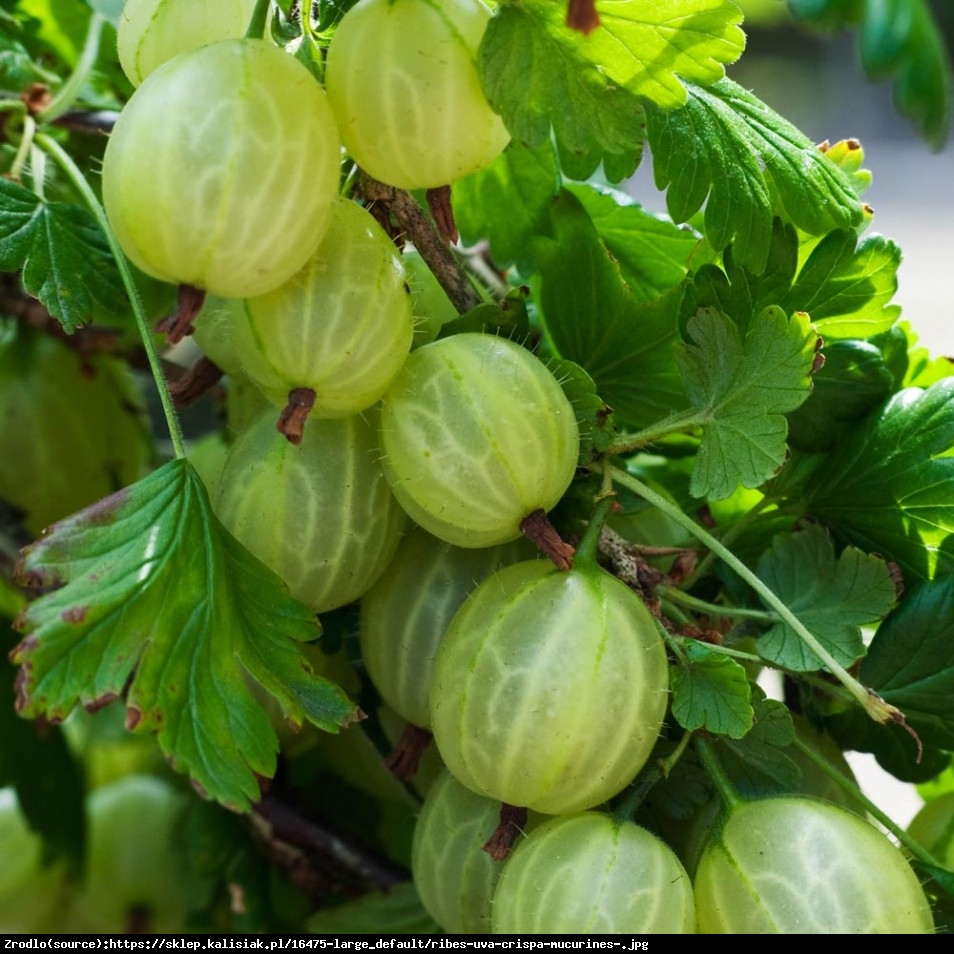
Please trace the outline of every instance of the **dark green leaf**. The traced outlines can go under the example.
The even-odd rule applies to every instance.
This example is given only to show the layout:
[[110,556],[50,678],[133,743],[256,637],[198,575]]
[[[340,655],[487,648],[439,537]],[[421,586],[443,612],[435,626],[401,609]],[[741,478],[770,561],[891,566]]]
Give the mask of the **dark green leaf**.
[[330,732],[356,718],[355,708],[338,687],[315,675],[297,643],[319,635],[310,611],[289,596],[278,578],[229,535],[214,516],[200,478],[186,461],[176,459],[130,487],[55,525],[49,534],[24,551],[19,569],[23,581],[36,586],[62,586],[29,604],[17,624],[27,635],[11,656],[22,667],[20,707],[24,715],[63,719],[76,704],[95,707],[123,695],[129,724],[138,731],[154,731],[165,754],[209,796],[241,811],[258,795],[258,777],[270,777],[276,768],[277,737],[267,714],[248,685],[251,679],[276,699],[285,717],[295,726],[307,719]]
[[[583,38],[562,25],[562,10],[552,3],[540,9],[539,0],[535,6],[506,4],[489,24],[480,47],[479,66],[486,96],[494,109],[502,115],[514,140],[535,149],[549,139],[553,128],[562,168],[572,178],[586,179],[601,164],[617,167],[618,180],[632,174],[638,162],[645,134],[644,112],[639,99],[579,56],[578,48]],[[548,24],[546,15],[561,22]]]
[[684,659],[680,658],[679,664],[671,668],[672,714],[679,724],[691,731],[703,728],[712,733],[728,736],[735,739],[742,738],[752,727],[754,714],[751,704],[751,690],[745,670],[739,663],[695,640],[688,640],[683,643]]
[[695,271],[682,304],[682,313],[684,322],[702,308],[714,309],[733,319],[741,333],[745,334],[754,316],[769,306],[783,301],[790,291],[798,264],[798,237],[795,229],[776,218],[773,222],[768,256],[764,273],[757,275],[736,263],[731,244],[722,255],[722,267],[712,263],[703,265]]
[[[758,563],[757,574],[786,604],[798,618],[841,665],[847,667],[864,654],[860,626],[880,620],[895,604],[896,589],[884,560],[849,547],[836,558],[833,544],[824,529],[811,525],[800,532],[779,537]],[[759,638],[757,647],[763,657],[790,671],[810,671],[822,668],[822,662],[787,624],[779,622]]]
[[907,593],[897,609],[888,616],[878,629],[861,669],[860,678],[889,702],[903,711],[910,726],[917,731],[925,743],[954,750],[954,601],[954,575],[919,584]]
[[742,738],[737,740],[720,736],[719,756],[734,788],[744,797],[759,797],[796,789],[801,779],[801,769],[784,751],[795,739],[795,731],[790,712],[782,703],[765,698],[761,689],[753,686],[752,695],[754,718],[752,729]]
[[308,928],[312,934],[323,935],[366,934],[392,935],[441,933],[441,929],[425,910],[412,882],[402,882],[389,891],[376,891],[339,906],[321,910],[309,919]]
[[613,412],[598,395],[593,380],[582,367],[571,361],[560,359],[548,363],[548,367],[557,379],[574,409],[579,427],[581,437],[579,460],[582,467],[592,460],[594,451],[605,451],[611,444],[616,433],[613,424]]
[[9,271],[23,270],[23,284],[27,291],[38,298],[68,333],[92,319],[96,307],[114,308],[123,294],[118,272],[103,235],[90,215],[80,207],[57,202],[47,202],[29,190],[11,181],[0,178],[0,270]]
[[38,833],[51,853],[68,857],[77,871],[82,865],[85,837],[85,815],[84,811],[85,781],[83,769],[73,756],[60,728],[47,726],[43,727],[18,717],[15,712],[14,668],[5,657],[15,636],[6,621],[0,621],[0,634],[5,635],[0,652],[0,786],[14,785],[20,806],[31,828]]
[[540,302],[545,329],[559,356],[580,364],[594,380],[599,394],[614,410],[618,418],[636,426],[652,423],[676,409],[685,408],[686,401],[672,346],[678,339],[678,305],[682,293],[680,288],[650,304],[637,303],[622,279],[619,267],[602,243],[591,220],[577,198],[566,189],[552,202],[552,238],[539,238],[532,249],[542,277]]
[[685,278],[690,257],[699,244],[699,236],[688,227],[678,227],[665,217],[653,215],[643,210],[635,201],[620,193],[599,191],[594,187],[580,185],[567,187],[579,200],[589,215],[606,250],[619,265],[622,278],[635,299],[642,302],[653,301],[677,285]]
[[735,260],[757,274],[764,269],[771,241],[774,215],[814,236],[861,223],[862,207],[847,176],[804,135],[751,94],[726,78],[707,88],[689,85],[689,99],[683,108],[668,111],[647,107],[649,141],[653,152],[655,181],[659,189],[667,189],[667,207],[675,222],[687,222],[705,203],[704,234],[718,251],[733,243]]
[[530,240],[534,235],[547,232],[551,199],[560,189],[560,177],[552,144],[548,140],[532,149],[514,142],[486,169],[463,179],[453,185],[453,206],[456,223],[465,242],[472,245],[482,239],[489,240],[494,263],[502,269],[516,263],[524,274],[532,270],[532,260],[529,254]]
[[798,312],[789,319],[780,308],[770,307],[753,321],[743,341],[735,322],[718,312],[702,311],[688,321],[689,342],[678,348],[677,357],[691,403],[704,418],[704,432],[690,486],[693,496],[720,499],[730,496],[739,485],[755,489],[768,479],[785,461],[787,425],[783,415],[799,406],[807,397],[818,338],[805,315]]
[[920,747],[914,736],[903,726],[895,723],[881,724],[874,721],[859,707],[853,707],[846,711],[826,717],[824,721],[825,726],[843,749],[871,753],[883,769],[901,781],[916,783],[927,781],[937,775],[950,762],[950,753],[929,745]]
[[894,388],[894,376],[879,349],[869,342],[852,340],[837,340],[821,348],[826,363],[813,376],[813,389],[807,401],[788,416],[790,445],[809,451],[825,451],[841,441],[850,427],[888,399]]
[[948,538],[954,531],[954,457],[948,453],[954,445],[954,379],[948,378],[923,391],[913,388],[897,393],[886,405],[850,431],[841,443],[818,463],[802,489],[810,512],[834,530],[841,539],[867,552],[879,552],[913,576],[925,579],[933,575]]

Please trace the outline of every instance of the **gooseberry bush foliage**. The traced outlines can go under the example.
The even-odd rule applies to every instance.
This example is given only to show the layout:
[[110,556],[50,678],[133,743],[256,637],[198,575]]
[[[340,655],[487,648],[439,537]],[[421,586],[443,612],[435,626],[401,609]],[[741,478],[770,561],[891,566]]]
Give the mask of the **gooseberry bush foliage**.
[[[0,667],[0,927],[8,931],[196,931],[356,933],[926,932],[949,929],[954,908],[946,804],[954,785],[954,375],[949,359],[926,352],[894,299],[901,252],[865,203],[864,147],[844,129],[817,145],[730,75],[745,46],[748,4],[713,0],[366,0],[307,4],[248,0],[2,0],[0,23],[0,620],[6,643]],[[865,70],[892,82],[899,109],[934,146],[946,141],[949,58],[925,0],[788,0],[789,14],[820,28],[854,28]],[[869,751],[896,778],[919,785],[940,819],[905,833],[859,792],[842,752]],[[624,187],[641,162],[649,165],[668,214],[650,214]]]

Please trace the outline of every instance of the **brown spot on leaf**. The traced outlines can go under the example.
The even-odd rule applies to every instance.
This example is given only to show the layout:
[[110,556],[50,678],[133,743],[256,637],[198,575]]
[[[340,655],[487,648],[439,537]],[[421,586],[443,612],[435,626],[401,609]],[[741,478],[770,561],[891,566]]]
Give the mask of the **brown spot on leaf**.
[[116,693],[108,692],[95,699],[85,703],[84,707],[87,712],[93,714],[113,703],[118,697]]
[[21,713],[25,711],[30,704],[29,687],[32,675],[32,666],[28,663],[24,663],[16,675],[14,686],[16,698],[15,707],[17,713]]
[[595,0],[569,0],[567,10],[566,25],[571,29],[588,35],[600,26],[600,19],[595,4]]
[[128,705],[126,711],[125,728],[130,731],[134,731],[141,721],[142,719],[142,712],[137,706]]
[[80,624],[84,622],[89,607],[81,606],[83,607],[72,607],[61,612],[61,619],[68,624]]

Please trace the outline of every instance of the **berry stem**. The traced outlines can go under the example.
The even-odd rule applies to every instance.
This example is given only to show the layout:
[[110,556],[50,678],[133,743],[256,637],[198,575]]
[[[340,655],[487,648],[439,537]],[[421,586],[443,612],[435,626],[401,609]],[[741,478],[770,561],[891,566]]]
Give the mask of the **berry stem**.
[[113,234],[101,204],[83,174],[59,144],[45,134],[37,133],[36,143],[57,162],[82,197],[88,209],[103,232],[114,258],[130,302],[157,389],[176,458],[181,459],[186,457],[185,445],[170,393],[131,269]]
[[582,540],[577,548],[573,563],[578,567],[595,567],[597,562],[597,554],[601,531],[612,509],[615,500],[615,496],[603,496],[597,503]]
[[246,39],[260,39],[264,36],[267,24],[269,11],[271,4],[271,0],[257,0],[256,4],[245,35]]
[[101,34],[107,19],[94,12],[90,20],[83,48],[75,68],[54,97],[37,115],[37,120],[41,123],[51,123],[70,110],[84,88],[95,66],[99,53]]
[[694,743],[699,757],[715,786],[725,808],[730,811],[742,804],[744,800],[738,794],[732,785],[720,762],[713,751],[709,741],[701,736],[695,736]]
[[896,722],[906,727],[904,714],[857,681],[831,654],[792,612],[784,601],[721,542],[701,527],[678,507],[633,476],[615,467],[613,473],[615,481],[642,497],[662,511],[708,547],[742,579],[752,587],[766,605],[777,613],[782,622],[786,623],[850,693],[872,719],[880,723]]

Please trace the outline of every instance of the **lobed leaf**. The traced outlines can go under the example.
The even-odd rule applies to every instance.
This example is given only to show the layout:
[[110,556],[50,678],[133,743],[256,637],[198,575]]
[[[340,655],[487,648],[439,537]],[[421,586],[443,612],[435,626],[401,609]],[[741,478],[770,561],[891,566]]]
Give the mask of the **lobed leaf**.
[[687,222],[705,203],[704,232],[713,247],[720,251],[733,242],[735,260],[757,274],[764,269],[771,242],[774,215],[814,236],[862,223],[862,207],[848,176],[803,134],[750,93],[726,78],[706,88],[690,85],[685,106],[668,111],[647,105],[648,136],[653,155],[656,186],[667,190],[667,207],[675,222]]
[[[785,603],[841,665],[848,667],[865,653],[860,627],[881,619],[895,604],[897,593],[887,566],[882,559],[848,547],[836,558],[832,540],[822,527],[810,526],[800,532],[777,538],[758,563],[756,573]],[[790,671],[812,671],[822,668],[822,662],[786,623],[779,622],[759,638],[756,648],[764,658]]]
[[641,152],[646,127],[642,105],[635,95],[615,83],[595,66],[580,58],[579,49],[585,38],[564,26],[559,4],[542,5],[539,0],[532,5],[505,4],[490,22],[481,43],[478,64],[485,93],[492,107],[502,116],[514,140],[534,149],[548,140],[553,129],[562,168],[572,178],[585,179],[603,163],[606,173],[616,182],[634,173]]
[[783,414],[795,409],[807,398],[818,339],[805,314],[797,313],[790,318],[779,308],[769,307],[751,324],[744,339],[730,318],[711,310],[702,310],[689,321],[687,332],[690,340],[677,349],[677,358],[692,406],[704,417],[703,434],[689,488],[693,496],[720,499],[730,496],[740,484],[750,489],[760,486],[785,462],[787,425]]
[[900,565],[905,572],[921,580],[933,576],[938,566],[950,565],[951,536],[954,530],[954,455],[954,379],[946,378],[926,389],[908,388],[894,395],[890,401],[849,432],[842,442],[817,463],[801,490],[808,511],[832,529],[840,539],[867,552],[878,552]]
[[588,214],[607,252],[619,266],[622,279],[635,299],[642,302],[654,301],[684,280],[687,273],[690,258],[699,245],[700,237],[690,228],[677,226],[664,216],[656,216],[644,210],[633,199],[619,193],[599,190],[589,185],[570,185],[567,189],[577,197]]
[[540,302],[544,327],[558,355],[582,366],[594,380],[599,396],[614,409],[618,418],[636,426],[651,423],[687,404],[673,353],[673,344],[678,340],[678,307],[681,289],[646,305],[635,300],[622,278],[619,266],[601,241],[594,224],[577,197],[564,189],[551,206],[552,237],[538,238],[531,249],[541,276]]
[[55,525],[48,535],[23,551],[18,571],[22,583],[58,588],[38,598],[21,614],[17,627],[27,634],[10,656],[22,668],[17,682],[21,714],[61,721],[76,704],[95,709],[123,695],[128,725],[138,731],[155,731],[163,752],[211,798],[243,811],[258,794],[258,778],[274,774],[278,744],[274,728],[248,683],[254,682],[277,701],[284,716],[297,728],[305,719],[330,732],[356,718],[357,710],[338,687],[314,675],[298,644],[318,636],[310,611],[289,596],[278,578],[227,533],[212,513],[203,484],[189,463],[176,459],[130,487]]
[[723,736],[719,738],[721,760],[734,788],[744,797],[759,797],[794,790],[801,780],[801,771],[798,765],[785,751],[795,739],[795,729],[791,714],[785,705],[778,701],[765,698],[764,692],[757,686],[751,690],[754,718],[751,730],[741,740]]
[[751,689],[745,669],[739,663],[695,640],[688,640],[683,643],[685,660],[670,669],[672,715],[682,727],[692,732],[703,727],[709,732],[737,739],[741,738],[753,727],[754,713],[751,703]]
[[116,266],[104,237],[90,214],[80,207],[59,202],[49,202],[19,184],[0,177],[0,271],[21,271],[25,290],[36,297],[68,332],[90,321],[97,306],[111,307],[124,294]]

